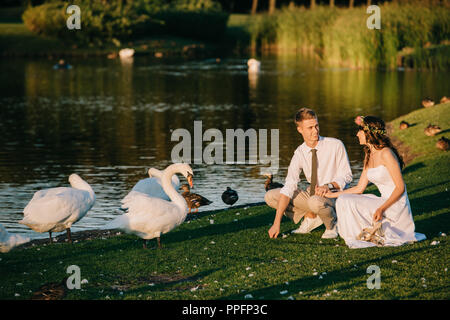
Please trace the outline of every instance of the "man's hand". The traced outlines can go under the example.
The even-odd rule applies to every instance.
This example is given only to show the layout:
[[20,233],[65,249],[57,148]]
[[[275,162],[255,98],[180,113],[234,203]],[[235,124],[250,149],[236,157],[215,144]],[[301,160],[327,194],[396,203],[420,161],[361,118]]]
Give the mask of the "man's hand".
[[269,237],[272,238],[277,238],[278,234],[279,236],[280,229],[280,225],[275,223],[274,223],[270,229],[269,228],[268,234],[269,232]]
[[315,195],[317,195],[323,197],[324,197],[326,193],[330,192],[330,188],[329,190],[328,186],[324,185],[325,186],[316,186],[315,189]]

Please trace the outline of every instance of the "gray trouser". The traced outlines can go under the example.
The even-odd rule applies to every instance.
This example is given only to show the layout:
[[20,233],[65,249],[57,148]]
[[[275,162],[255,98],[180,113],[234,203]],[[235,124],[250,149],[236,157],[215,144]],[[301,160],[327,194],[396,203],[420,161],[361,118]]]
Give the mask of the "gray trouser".
[[[293,195],[284,214],[291,219],[292,219],[295,224],[299,223],[301,219],[306,213],[311,212],[318,215],[323,222],[327,230],[332,229],[336,223],[335,203],[337,199],[322,197],[316,195],[310,196],[308,190],[296,190]],[[265,201],[271,208],[277,209],[281,188],[278,188],[267,191],[265,197]]]

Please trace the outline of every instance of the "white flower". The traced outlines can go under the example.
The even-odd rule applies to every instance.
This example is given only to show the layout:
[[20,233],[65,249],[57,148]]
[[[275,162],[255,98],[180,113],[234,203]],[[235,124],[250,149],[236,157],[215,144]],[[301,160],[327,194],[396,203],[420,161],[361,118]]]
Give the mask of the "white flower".
[[279,292],[281,293],[279,294],[284,295],[288,293],[288,290],[284,290]]
[[247,276],[252,277],[255,275],[252,273],[251,273]]
[[399,261],[396,260],[392,260],[392,263],[397,263]]
[[20,295],[21,294],[15,293],[15,297],[19,297]]
[[215,242],[213,241],[211,241],[210,244],[215,244]]
[[193,292],[197,290],[198,288],[198,286],[191,288],[190,291]]
[[238,211],[236,214],[237,216],[241,214],[239,213]]
[[436,245],[440,243],[440,241],[434,241],[430,244],[432,245]]
[[88,280],[87,279],[83,279],[81,282],[81,284],[87,284],[88,282]]
[[210,224],[214,224],[214,220],[212,219],[209,220]]
[[318,274],[318,272],[314,272],[313,274],[314,276]]

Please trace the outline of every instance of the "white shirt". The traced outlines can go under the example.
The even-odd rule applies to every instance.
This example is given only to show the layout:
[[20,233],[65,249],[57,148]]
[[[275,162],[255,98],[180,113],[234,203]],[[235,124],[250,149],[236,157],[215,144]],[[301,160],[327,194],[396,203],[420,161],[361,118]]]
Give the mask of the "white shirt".
[[[319,136],[319,140],[316,146],[318,163],[317,174],[317,186],[322,186],[328,183],[335,182],[338,184],[341,190],[345,189],[346,185],[352,181],[352,174],[348,157],[344,144],[339,140],[335,138]],[[279,192],[291,198],[297,189],[302,169],[308,182],[311,182],[312,149],[303,142],[295,151],[290,163],[284,187]]]

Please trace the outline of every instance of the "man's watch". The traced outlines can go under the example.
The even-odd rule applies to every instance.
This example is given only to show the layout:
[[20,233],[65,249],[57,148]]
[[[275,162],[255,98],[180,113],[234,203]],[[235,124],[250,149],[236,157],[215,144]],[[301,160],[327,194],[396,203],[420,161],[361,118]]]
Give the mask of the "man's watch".
[[330,190],[335,189],[334,185],[332,183],[328,183],[327,186]]

